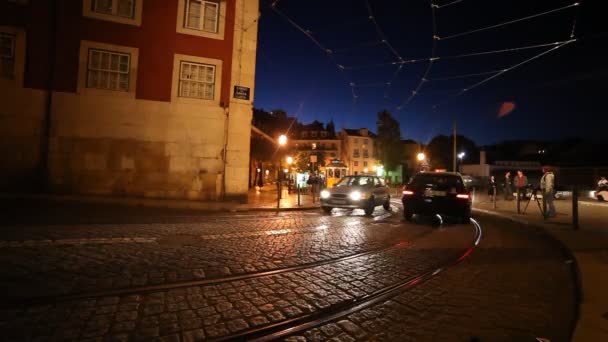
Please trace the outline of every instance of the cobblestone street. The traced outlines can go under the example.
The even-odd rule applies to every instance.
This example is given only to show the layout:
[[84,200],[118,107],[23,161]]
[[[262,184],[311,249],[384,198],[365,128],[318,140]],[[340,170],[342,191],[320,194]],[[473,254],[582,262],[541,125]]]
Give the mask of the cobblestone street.
[[[12,341],[46,340],[101,341],[187,341],[225,339],[250,339],[304,323],[315,325],[278,337],[292,341],[317,340],[427,340],[466,341],[474,337],[490,341],[542,337],[555,341],[568,341],[576,313],[575,288],[570,264],[558,245],[535,230],[487,216],[478,218],[484,235],[480,245],[473,250],[476,233],[474,225],[447,224],[438,228],[425,219],[415,223],[404,223],[396,200],[390,213],[378,208],[372,217],[365,217],[362,211],[338,211],[326,216],[317,211],[201,214],[197,211],[114,207],[58,205],[31,217],[25,204],[11,212],[0,233],[0,287],[1,291],[0,326],[4,339]],[[390,297],[356,309],[392,288]]]

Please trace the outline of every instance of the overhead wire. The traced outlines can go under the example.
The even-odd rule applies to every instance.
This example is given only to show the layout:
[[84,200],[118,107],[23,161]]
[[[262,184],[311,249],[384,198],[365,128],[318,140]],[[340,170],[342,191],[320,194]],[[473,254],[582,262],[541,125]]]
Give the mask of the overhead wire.
[[305,29],[294,21],[294,20],[282,11],[276,6],[279,0],[275,0],[271,5],[271,9],[294,27],[301,32],[313,42],[331,61],[338,69],[342,74],[351,88],[351,92],[353,97],[353,102],[359,97],[355,91],[355,84],[350,79],[344,72],[344,68],[341,64],[337,63],[333,55],[333,51],[321,44],[319,40],[314,37],[310,31]]
[[558,45],[568,41],[565,41],[561,41],[537,44],[518,47],[485,51],[462,54],[454,55],[419,58],[415,59],[405,60],[399,62],[381,63],[367,65],[353,66],[344,66],[345,69],[350,70],[388,66],[398,64],[409,64],[423,62],[428,62],[432,61],[454,59],[472,57],[486,55],[505,53],[539,48]]
[[432,39],[431,56],[429,59],[429,63],[424,73],[415,89],[411,93],[408,98],[400,105],[395,108],[399,111],[409,104],[417,94],[423,85],[427,80],[426,78],[433,66],[435,60],[435,56],[437,45],[437,30],[436,15],[435,11],[436,9],[434,5],[433,0],[429,0],[431,10],[432,24]]
[[462,2],[464,0],[457,0],[453,1],[443,5],[435,5],[434,4],[435,8],[440,9],[446,7]]
[[506,69],[501,69],[499,70],[494,70],[483,72],[464,74],[452,76],[437,78],[432,78],[428,79],[428,81],[433,82],[438,81],[442,81],[458,79],[474,77],[478,76],[482,76],[490,74],[496,74]]
[[565,6],[528,16],[489,26],[477,29],[475,29],[455,34],[450,35],[445,37],[438,37],[439,40],[446,40],[464,36],[467,35],[484,31],[493,29],[523,21],[529,20],[535,18],[553,13],[564,10],[570,8],[579,6],[579,2],[575,2],[575,3]]
[[[467,87],[460,90],[461,91],[450,99],[452,99],[462,95],[492,80],[500,76],[521,66],[531,62],[560,48],[570,44],[578,40],[576,39],[571,39],[551,48],[546,50],[527,59],[521,62],[515,64],[498,72],[493,75],[486,78]],[[449,100],[447,99],[441,103],[433,105],[434,110],[435,109]]]

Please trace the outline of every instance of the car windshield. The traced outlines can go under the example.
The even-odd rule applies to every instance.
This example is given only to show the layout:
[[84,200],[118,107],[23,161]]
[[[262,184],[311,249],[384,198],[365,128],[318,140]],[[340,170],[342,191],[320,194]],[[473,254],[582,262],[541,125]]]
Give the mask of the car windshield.
[[356,186],[360,186],[373,185],[373,179],[374,178],[370,177],[360,176],[362,177],[345,177],[340,180],[336,185],[336,187],[349,186],[347,187]]
[[441,190],[448,190],[455,187],[459,191],[463,190],[464,186],[460,177],[452,175],[438,175],[426,174],[424,175],[418,175],[412,180],[411,185],[417,188],[421,188],[430,187],[434,189]]

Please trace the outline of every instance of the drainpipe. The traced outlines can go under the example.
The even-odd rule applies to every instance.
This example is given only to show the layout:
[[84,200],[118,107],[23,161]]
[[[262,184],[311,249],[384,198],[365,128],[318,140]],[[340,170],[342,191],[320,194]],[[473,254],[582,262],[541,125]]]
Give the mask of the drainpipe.
[[38,180],[40,185],[40,189],[44,192],[48,192],[50,187],[49,180],[49,160],[52,117],[52,98],[54,87],[56,60],[57,38],[57,17],[58,13],[56,0],[49,0],[50,12],[50,18],[49,33],[51,37],[50,42],[50,46],[48,51],[49,71],[46,87],[47,94],[45,106],[45,111],[42,126],[42,130],[40,140],[40,163],[38,173]]
[[222,183],[221,190],[221,194],[220,196],[221,200],[225,200],[226,192],[226,179],[227,157],[228,131],[229,123],[229,107],[224,105],[224,112],[225,116],[224,119],[224,135],[223,154],[222,158],[223,160]]

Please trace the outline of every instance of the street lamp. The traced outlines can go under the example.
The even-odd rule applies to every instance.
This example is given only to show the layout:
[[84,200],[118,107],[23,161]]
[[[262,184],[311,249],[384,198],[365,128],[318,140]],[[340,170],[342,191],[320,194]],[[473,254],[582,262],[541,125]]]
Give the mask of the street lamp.
[[458,169],[460,169],[461,168],[462,160],[465,156],[466,155],[465,152],[462,152],[457,155],[459,162]]
[[290,156],[289,155],[286,159],[288,165],[291,165],[293,162],[293,158]]
[[420,162],[424,161],[426,157],[424,153],[423,152],[419,152],[421,153],[418,153],[417,158],[419,162]]
[[282,146],[286,145],[287,141],[287,137],[284,135],[280,135],[279,139],[278,140],[280,146]]
[[[281,175],[282,163],[282,159],[279,159],[279,170],[277,173],[277,193],[278,191],[277,198],[277,208],[281,207],[280,206],[281,193],[282,191],[281,180],[285,176]],[[278,141],[279,147],[285,146],[287,143],[287,139],[286,135],[283,134],[279,136]]]

